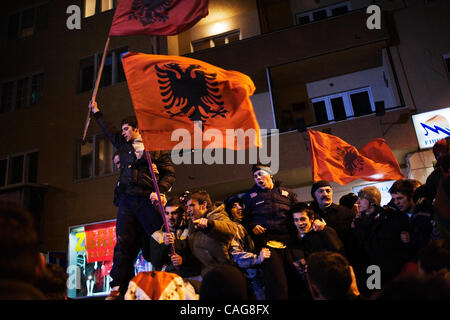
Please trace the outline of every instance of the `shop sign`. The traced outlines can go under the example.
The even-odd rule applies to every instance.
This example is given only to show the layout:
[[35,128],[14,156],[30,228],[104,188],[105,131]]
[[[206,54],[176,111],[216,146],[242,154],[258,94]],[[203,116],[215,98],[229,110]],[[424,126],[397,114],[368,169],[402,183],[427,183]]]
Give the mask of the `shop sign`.
[[414,126],[420,149],[427,149],[432,148],[436,141],[443,139],[450,136],[450,107],[446,108],[414,115],[412,117],[413,122]]

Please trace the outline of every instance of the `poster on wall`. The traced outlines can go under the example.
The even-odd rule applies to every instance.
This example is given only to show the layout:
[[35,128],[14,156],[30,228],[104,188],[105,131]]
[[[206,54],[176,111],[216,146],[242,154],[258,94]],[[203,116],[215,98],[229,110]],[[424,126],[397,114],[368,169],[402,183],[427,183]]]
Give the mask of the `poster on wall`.
[[[111,289],[110,284],[111,278],[110,274],[113,263],[113,259],[114,247],[116,243],[116,220],[110,220],[101,222],[70,227],[69,232],[68,267],[67,271],[68,275],[67,285],[69,298],[78,298],[107,296]],[[135,273],[152,270],[151,264],[142,257],[142,252],[136,258],[135,269]]]
[[412,118],[416,134],[420,149],[427,149],[432,148],[437,141],[446,137],[450,136],[450,107],[446,108],[418,114],[412,116]]

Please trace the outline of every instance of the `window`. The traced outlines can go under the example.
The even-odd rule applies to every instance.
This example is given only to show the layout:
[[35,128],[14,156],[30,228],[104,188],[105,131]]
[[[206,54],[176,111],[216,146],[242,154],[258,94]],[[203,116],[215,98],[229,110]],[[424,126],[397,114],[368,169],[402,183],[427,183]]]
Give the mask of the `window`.
[[16,109],[20,109],[26,107],[28,104],[28,78],[22,78],[17,81],[16,105]]
[[[121,60],[124,54],[128,52],[128,47],[117,49],[115,49],[108,53],[106,57],[102,73],[102,77],[100,83],[100,87],[104,87],[125,81],[126,79]],[[98,53],[90,57],[80,60],[79,81],[79,86],[78,91],[81,92],[92,90],[94,86],[96,77],[102,60],[102,53]]]
[[312,99],[312,102],[316,118],[316,123],[319,124],[325,123],[331,121],[337,121],[344,120],[351,117],[356,117],[369,114],[375,112],[375,107],[370,87],[367,88],[359,89],[336,94]]
[[116,4],[117,0],[84,0],[84,18],[89,17],[102,12],[110,10],[116,7]]
[[76,166],[75,179],[79,180],[108,175],[116,172],[112,157],[113,157],[114,149],[113,145],[105,135],[101,134],[90,137],[87,137],[84,144],[80,141],[77,142],[76,151]]
[[9,15],[8,28],[8,39],[11,40],[31,36],[40,31],[47,29],[48,21],[48,3],[37,6],[25,9],[15,13]]
[[31,78],[31,86],[30,101],[30,105],[35,105],[40,104],[41,100],[42,100],[43,86],[43,80],[44,76],[42,72],[39,74],[33,75]]
[[443,55],[444,61],[445,66],[447,71],[448,76],[450,77],[450,53],[448,54]]
[[43,93],[44,73],[37,73],[29,76],[21,77],[14,80],[3,82],[0,87],[1,92],[0,113],[4,113],[29,107],[33,105],[39,105],[42,101]]
[[296,23],[299,25],[303,25],[315,21],[319,21],[331,17],[336,16],[347,13],[351,10],[351,6],[350,1],[347,1],[342,3],[337,4],[323,8],[306,12],[298,13],[296,15]]
[[[110,53],[106,56],[102,73],[102,78],[100,83],[100,87],[104,87],[108,86],[112,84],[112,54]],[[98,60],[98,64],[97,68],[99,68],[102,59],[102,55],[100,55]]]
[[7,163],[7,159],[0,159],[0,187],[2,187],[6,185]]
[[10,155],[4,157],[0,159],[0,187],[2,187],[24,183],[37,183],[38,157],[38,151],[33,151],[25,153]]
[[95,176],[101,176],[113,173],[112,172],[114,167],[112,158],[113,156],[114,149],[112,144],[106,136],[98,136],[96,142],[96,157]]
[[228,32],[206,38],[201,39],[193,41],[192,40],[191,47],[191,51],[194,52],[214,47],[223,45],[240,40],[240,31],[238,30],[235,30]]
[[125,73],[123,68],[122,59],[124,55],[128,52],[128,49],[127,48],[123,48],[116,51],[116,55],[118,55],[118,57],[119,58],[115,59],[116,66],[116,70],[118,70],[116,82],[118,83],[121,82],[126,81],[126,78]]
[[11,111],[13,108],[13,103],[12,105],[13,97],[14,82],[10,81],[2,84],[1,100],[0,103],[1,103],[0,108],[0,113],[5,113]]
[[93,88],[94,86],[95,69],[94,64],[95,57],[90,57],[80,61],[80,86],[79,91],[84,92],[82,91],[87,91]]

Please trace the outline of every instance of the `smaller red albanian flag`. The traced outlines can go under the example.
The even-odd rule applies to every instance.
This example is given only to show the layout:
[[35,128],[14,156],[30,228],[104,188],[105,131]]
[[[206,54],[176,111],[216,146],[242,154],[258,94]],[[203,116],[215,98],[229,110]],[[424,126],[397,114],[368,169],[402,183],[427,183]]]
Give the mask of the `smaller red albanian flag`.
[[322,180],[333,181],[342,185],[347,184],[357,179],[362,179],[368,181],[382,181],[403,179],[404,177],[401,172],[398,162],[390,149],[387,145],[384,139],[379,138],[371,141],[359,150],[338,137],[313,130],[308,130],[311,146],[311,162],[314,181]]
[[118,0],[110,31],[108,36],[150,35],[176,35],[188,29],[197,23],[199,20],[208,15],[208,0]]

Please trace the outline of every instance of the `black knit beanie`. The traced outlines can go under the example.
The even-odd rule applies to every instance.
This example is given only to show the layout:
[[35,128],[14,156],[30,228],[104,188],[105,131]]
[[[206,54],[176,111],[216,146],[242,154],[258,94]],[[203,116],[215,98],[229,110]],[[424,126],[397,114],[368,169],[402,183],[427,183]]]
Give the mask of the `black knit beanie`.
[[313,199],[315,199],[314,194],[316,190],[322,187],[326,187],[327,186],[331,187],[330,183],[328,181],[324,180],[321,180],[314,183],[313,184],[311,188],[311,195]]

